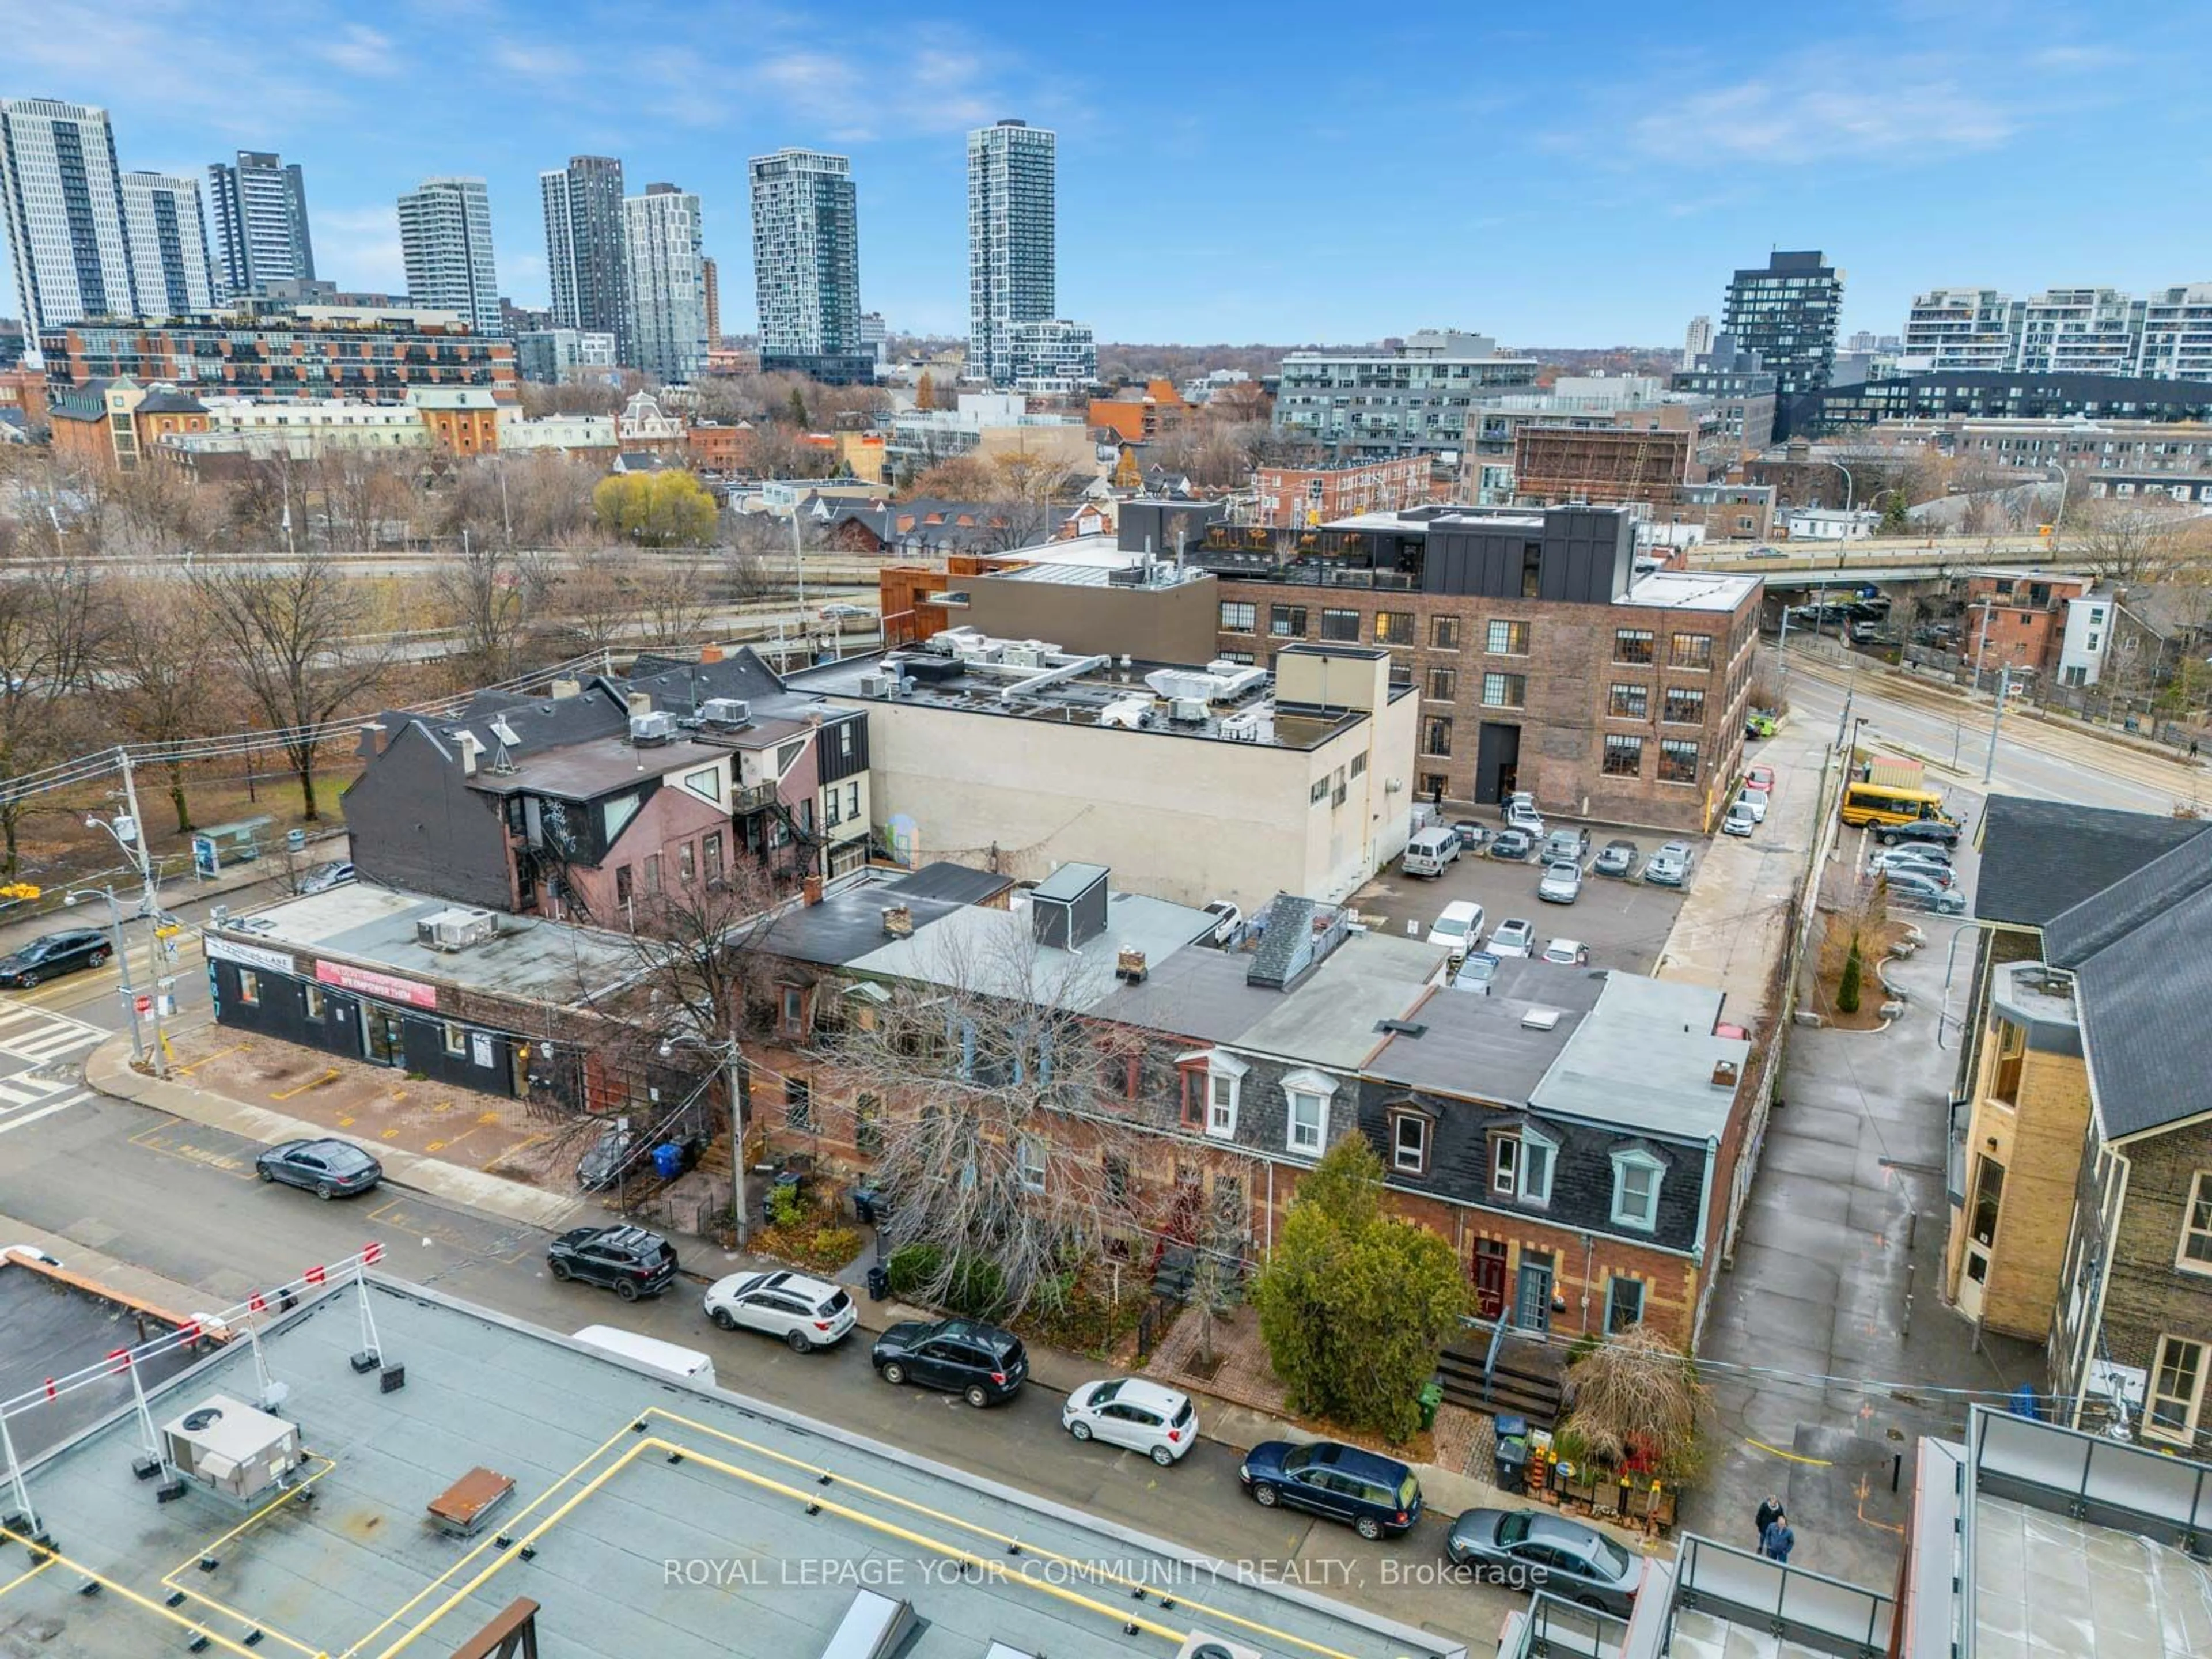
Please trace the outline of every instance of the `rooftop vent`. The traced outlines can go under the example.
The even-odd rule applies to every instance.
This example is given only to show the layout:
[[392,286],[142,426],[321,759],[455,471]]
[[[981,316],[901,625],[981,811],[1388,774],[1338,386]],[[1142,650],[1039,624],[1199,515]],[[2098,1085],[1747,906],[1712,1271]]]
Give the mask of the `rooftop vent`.
[[1375,1028],[1376,1031],[1417,1039],[1426,1032],[1427,1027],[1425,1023],[1394,1018],[1387,1018],[1378,1022]]
[[1147,956],[1143,950],[1123,946],[1118,952],[1115,970],[1116,979],[1133,984],[1143,981],[1148,975]]
[[496,936],[496,920],[492,911],[464,907],[451,907],[417,919],[416,927],[417,942],[428,948],[447,953],[457,952]]
[[1734,1060],[1723,1059],[1716,1061],[1710,1080],[1714,1087],[1733,1091],[1738,1083],[1740,1073],[1739,1065]]
[[884,931],[890,938],[901,939],[911,937],[914,931],[914,921],[910,908],[903,903],[883,907],[881,913]]
[[1524,1013],[1520,1023],[1522,1029],[1548,1032],[1557,1029],[1562,1017],[1560,1011],[1546,1007],[1532,1007]]

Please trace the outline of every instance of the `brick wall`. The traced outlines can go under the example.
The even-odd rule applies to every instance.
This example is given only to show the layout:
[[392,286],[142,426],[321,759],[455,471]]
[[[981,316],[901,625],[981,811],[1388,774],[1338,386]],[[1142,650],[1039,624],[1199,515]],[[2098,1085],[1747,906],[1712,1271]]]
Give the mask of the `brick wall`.
[[2038,1341],[2049,1332],[2070,1224],[2088,1103],[2086,1072],[2078,1058],[2029,1050],[2024,1056],[2012,1109],[1987,1097],[1989,1073],[1996,1065],[1992,1047],[1970,1136],[1967,1186],[1970,1219],[1977,1163],[1993,1157],[2006,1169],[1998,1223],[1983,1297],[1983,1322],[1993,1329]]
[[[2207,1344],[2207,1366],[2212,1366],[2212,1277],[2176,1267],[2191,1182],[2198,1170],[2212,1170],[2212,1124],[2197,1124],[2132,1144],[2126,1150],[2130,1163],[2125,1200],[2112,1245],[2104,1300],[2101,1346],[2106,1355],[2118,1364],[2148,1369],[2154,1366],[2161,1334],[2172,1334]],[[2192,1446],[2197,1455],[2212,1453],[2212,1381],[2208,1381]]]

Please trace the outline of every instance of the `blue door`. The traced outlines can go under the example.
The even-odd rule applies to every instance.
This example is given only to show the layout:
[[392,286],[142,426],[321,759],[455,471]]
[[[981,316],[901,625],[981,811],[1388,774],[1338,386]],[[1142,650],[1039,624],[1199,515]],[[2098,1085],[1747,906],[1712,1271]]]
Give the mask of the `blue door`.
[[1553,1281],[1553,1262],[1550,1254],[1523,1251],[1519,1269],[1514,1322],[1523,1328],[1540,1332],[1548,1330]]

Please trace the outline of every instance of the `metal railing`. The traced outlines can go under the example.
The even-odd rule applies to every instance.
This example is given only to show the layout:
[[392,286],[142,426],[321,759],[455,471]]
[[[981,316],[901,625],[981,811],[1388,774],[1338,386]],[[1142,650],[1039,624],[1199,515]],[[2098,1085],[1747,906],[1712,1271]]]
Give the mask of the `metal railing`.
[[1583,1659],[1614,1659],[1623,1652],[1628,1632],[1627,1621],[1601,1611],[1567,1601],[1548,1592],[1538,1591],[1526,1612],[1517,1615],[1520,1621],[1498,1650],[1498,1659],[1554,1659],[1554,1656],[1580,1656]]
[[1661,1650],[1671,1646],[1676,1620],[1683,1612],[1705,1613],[1843,1659],[1881,1659],[1888,1653],[1896,1609],[1890,1596],[1687,1533],[1682,1538]]

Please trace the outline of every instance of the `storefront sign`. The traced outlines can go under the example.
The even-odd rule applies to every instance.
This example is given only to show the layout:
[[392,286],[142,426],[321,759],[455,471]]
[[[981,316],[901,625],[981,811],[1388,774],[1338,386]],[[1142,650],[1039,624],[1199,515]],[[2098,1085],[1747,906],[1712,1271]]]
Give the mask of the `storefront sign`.
[[435,1009],[438,994],[434,988],[376,972],[357,969],[325,960],[318,960],[315,973],[318,980],[326,984],[422,1008]]
[[237,942],[210,933],[204,939],[204,954],[209,959],[228,961],[274,973],[290,975],[296,972],[296,960],[291,953],[270,948]]
[[489,1068],[495,1065],[493,1041],[489,1034],[479,1031],[471,1034],[471,1050],[474,1064],[480,1067]]

